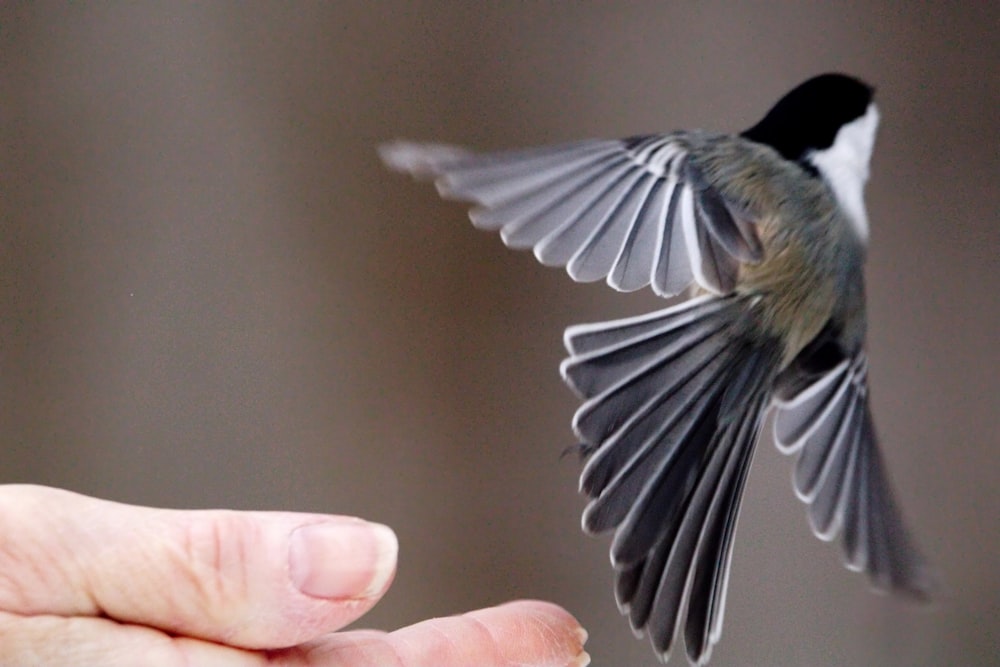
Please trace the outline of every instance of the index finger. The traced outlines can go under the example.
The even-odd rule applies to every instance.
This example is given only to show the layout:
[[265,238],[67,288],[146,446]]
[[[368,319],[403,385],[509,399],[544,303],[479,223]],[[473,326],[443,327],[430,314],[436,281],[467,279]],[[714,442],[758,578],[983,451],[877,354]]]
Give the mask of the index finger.
[[334,634],[300,647],[272,654],[276,664],[285,667],[469,667],[585,667],[591,660],[583,647],[588,634],[568,612],[549,602],[524,600],[450,617],[432,619],[389,633],[360,630]]
[[38,664],[82,667],[97,664],[107,667],[130,667],[139,663],[147,667],[182,667],[205,664],[214,667],[435,667],[584,667],[590,660],[583,647],[587,634],[570,614],[553,604],[535,601],[520,601],[453,617],[433,619],[389,633],[362,630],[328,635],[296,647],[271,651],[255,651],[226,646],[206,640],[171,636],[152,628],[114,622],[108,618],[90,617],[68,618],[50,615],[24,617],[0,612],[0,665]]

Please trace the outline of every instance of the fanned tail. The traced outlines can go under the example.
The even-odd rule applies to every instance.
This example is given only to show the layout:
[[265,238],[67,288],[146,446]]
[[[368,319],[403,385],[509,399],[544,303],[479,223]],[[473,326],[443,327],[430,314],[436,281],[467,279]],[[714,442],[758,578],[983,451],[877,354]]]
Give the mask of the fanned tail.
[[635,630],[648,632],[658,654],[665,661],[682,626],[689,658],[703,665],[720,635],[731,551],[742,491],[782,354],[779,341],[751,341],[744,336],[745,297],[716,297],[694,298],[680,305],[643,316],[600,324],[571,327],[564,338],[571,356],[562,365],[563,378],[586,400],[574,417],[574,427],[589,457],[581,476],[581,488],[591,499],[583,515],[584,529],[594,534],[614,530],[610,556],[617,573],[616,597]]
[[808,515],[813,532],[827,542],[841,536],[845,561],[849,569],[866,572],[875,588],[921,602],[931,602],[940,587],[940,577],[917,548],[895,500],[882,457],[871,412],[867,380],[868,358],[861,347],[847,357],[823,351],[829,339],[820,336],[777,378],[774,436],[780,451],[787,454],[799,453],[793,480],[797,496],[809,505]]

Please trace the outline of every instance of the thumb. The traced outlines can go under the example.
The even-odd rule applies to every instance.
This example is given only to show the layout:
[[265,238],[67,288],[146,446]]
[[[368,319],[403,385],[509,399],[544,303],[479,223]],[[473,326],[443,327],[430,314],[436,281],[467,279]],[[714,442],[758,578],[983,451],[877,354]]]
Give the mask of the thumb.
[[355,518],[295,513],[160,510],[119,504],[46,487],[8,484],[0,487],[0,610],[23,615],[106,616],[117,621],[144,625],[184,636],[197,637],[246,648],[278,648],[298,644],[344,626],[368,611],[386,590],[395,570],[398,544],[390,528]]

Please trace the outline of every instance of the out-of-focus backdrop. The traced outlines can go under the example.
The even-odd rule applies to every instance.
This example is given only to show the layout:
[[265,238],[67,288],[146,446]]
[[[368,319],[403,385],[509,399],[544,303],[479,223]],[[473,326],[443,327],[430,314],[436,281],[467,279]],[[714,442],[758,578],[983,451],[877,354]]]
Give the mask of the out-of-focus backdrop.
[[725,631],[713,665],[996,665],[1000,634],[1000,353],[1000,225],[998,221],[998,9],[996,3],[501,3],[430,2],[234,3],[4,3],[0,16],[0,481],[47,483],[126,502],[168,506],[288,509],[358,514],[394,526],[402,543],[396,586],[363,624],[385,628],[524,596],[552,599],[575,613],[590,630],[595,665],[656,664],[646,641],[635,641],[613,603],[606,541],[580,534],[576,460],[559,454],[574,441],[568,423],[577,403],[557,376],[565,325],[639,313],[661,305],[649,294],[618,295],[602,284],[581,286],[471,227],[461,206],[439,202],[432,188],[386,172],[376,159],[376,144],[399,136],[495,148],[681,128],[743,129],[798,81],[826,70],[848,71],[876,83],[883,117],[868,195],[872,232],[869,281],[873,401],[890,468],[905,512],[949,587],[935,612],[922,612],[869,592],[863,579],[840,567],[838,550],[813,538],[790,486],[790,464],[766,441],[757,453],[737,537]]

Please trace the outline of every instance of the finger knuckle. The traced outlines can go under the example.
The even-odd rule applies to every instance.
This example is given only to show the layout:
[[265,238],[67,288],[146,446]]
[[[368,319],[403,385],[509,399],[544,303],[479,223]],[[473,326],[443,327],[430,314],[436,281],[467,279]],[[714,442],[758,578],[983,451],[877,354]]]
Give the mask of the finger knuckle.
[[36,613],[45,602],[39,599],[38,591],[47,591],[58,585],[72,590],[68,565],[71,561],[60,540],[54,540],[38,527],[46,525],[46,521],[26,522],[25,517],[47,517],[48,513],[43,494],[38,493],[34,487],[24,487],[8,488],[0,505],[0,609],[21,613]]
[[231,601],[242,599],[250,586],[247,570],[247,566],[252,554],[259,547],[259,537],[257,525],[234,512],[213,512],[193,517],[182,526],[177,559],[176,570],[188,589],[193,589],[195,595],[184,595],[185,599],[193,600],[202,607],[202,613],[213,615],[225,610]]

